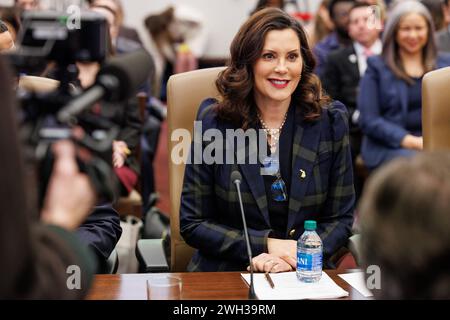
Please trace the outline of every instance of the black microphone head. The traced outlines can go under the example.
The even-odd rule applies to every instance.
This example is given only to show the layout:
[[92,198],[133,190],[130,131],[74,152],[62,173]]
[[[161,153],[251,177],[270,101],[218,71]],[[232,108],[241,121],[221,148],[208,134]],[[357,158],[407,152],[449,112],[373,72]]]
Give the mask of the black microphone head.
[[104,65],[98,73],[96,82],[106,89],[106,100],[111,101],[123,101],[133,96],[137,90],[149,77],[154,67],[152,57],[144,48],[136,51],[113,58]]
[[236,170],[232,172],[231,177],[232,182],[235,183],[238,181],[239,183],[242,179],[242,176],[240,172]]

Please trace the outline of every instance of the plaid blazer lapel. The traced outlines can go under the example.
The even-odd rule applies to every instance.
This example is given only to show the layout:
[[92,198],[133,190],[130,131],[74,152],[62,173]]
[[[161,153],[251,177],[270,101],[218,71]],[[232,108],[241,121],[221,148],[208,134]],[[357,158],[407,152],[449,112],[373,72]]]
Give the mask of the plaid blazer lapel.
[[[240,162],[236,153],[236,159],[238,159],[238,163],[240,168],[258,207],[260,212],[263,216],[268,226],[270,226],[270,222],[268,209],[268,205],[264,182],[263,178],[261,174],[261,168],[258,159],[258,153],[257,142],[253,139],[247,139],[246,142],[245,147],[248,152],[245,152],[245,150],[236,150],[235,152],[242,154],[245,154],[245,160]],[[256,163],[253,164],[249,162],[252,159],[256,159]]]
[[318,148],[320,139],[320,121],[313,123],[306,123],[297,117],[296,118],[296,129],[293,142],[292,157],[292,170],[289,203],[289,211],[286,236],[292,228],[296,219],[295,219],[302,205],[302,201],[305,195],[307,187],[309,183],[314,183],[314,181],[310,181],[313,177],[312,171],[315,160],[316,161]]

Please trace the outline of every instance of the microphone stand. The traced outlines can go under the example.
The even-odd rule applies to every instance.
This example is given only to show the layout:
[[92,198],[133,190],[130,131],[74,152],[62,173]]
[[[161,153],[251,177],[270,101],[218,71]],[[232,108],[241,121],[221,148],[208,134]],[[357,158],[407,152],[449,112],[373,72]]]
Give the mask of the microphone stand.
[[237,178],[234,182],[236,186],[237,190],[241,213],[243,222],[243,226],[244,232],[247,248],[249,260],[250,272],[250,281],[249,292],[248,296],[249,300],[256,300],[257,298],[254,289],[253,274],[252,255],[249,237],[246,222],[243,205],[240,188],[240,183],[242,182],[238,179]]

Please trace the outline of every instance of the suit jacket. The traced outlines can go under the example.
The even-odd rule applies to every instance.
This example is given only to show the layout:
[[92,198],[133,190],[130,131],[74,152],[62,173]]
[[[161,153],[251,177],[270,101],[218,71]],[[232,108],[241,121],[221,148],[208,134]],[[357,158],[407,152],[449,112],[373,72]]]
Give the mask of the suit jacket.
[[[248,151],[245,164],[187,164],[186,167],[180,207],[180,232],[187,243],[197,249],[188,267],[190,271],[244,270],[248,264],[248,258],[237,194],[231,179],[231,173],[235,170],[239,170],[243,177],[241,188],[252,251],[254,257],[267,251],[267,238],[272,230],[270,222],[265,189],[263,178],[260,173],[260,164],[249,164],[249,155],[257,152],[257,142],[247,138],[246,147]],[[312,219],[318,222],[318,232],[323,242],[324,261],[345,244],[350,234],[353,220],[354,192],[351,158],[349,145],[347,116],[345,108],[342,104],[336,102],[322,112],[320,120],[313,122],[306,122],[298,111],[296,114],[294,140],[292,148],[292,170],[287,227],[284,238],[297,240],[304,231],[303,226],[305,220]],[[202,121],[202,132],[212,128],[218,129],[224,136],[227,129],[235,129],[231,124],[218,119],[214,108],[216,100],[208,99],[201,104],[197,119]],[[191,149],[191,156],[193,160],[196,145],[202,150],[208,145],[194,140]]]
[[341,101],[348,109],[351,119],[351,116],[356,109],[357,105],[357,96],[359,87],[360,75],[358,64],[357,56],[353,45],[333,51],[328,57],[328,60],[325,69],[324,74],[321,78],[324,88],[333,99]]
[[111,205],[100,205],[95,207],[91,213],[84,222],[84,223],[79,226],[76,232],[80,240],[91,248],[99,259],[100,266],[107,260],[120,238],[122,231],[120,224],[120,219],[118,213],[113,209]]
[[[364,135],[361,153],[365,163],[369,168],[374,168],[380,165],[386,158],[388,154],[396,150],[401,150],[400,144],[405,135],[409,133],[405,128],[405,123],[408,112],[408,84],[403,80],[397,78],[386,64],[381,56],[375,56],[368,59],[368,66],[365,74],[360,84],[360,90],[358,98],[358,106],[360,113],[359,124]],[[440,68],[450,65],[450,57],[447,55],[438,56],[437,63],[437,67]]]
[[450,52],[450,30],[448,27],[440,31],[436,34],[436,38],[439,51],[446,52]]
[[316,58],[317,65],[314,71],[319,77],[322,77],[327,60],[330,53],[331,52],[340,48],[342,46],[339,42],[338,37],[336,32],[333,32],[322,40],[313,48],[313,52]]

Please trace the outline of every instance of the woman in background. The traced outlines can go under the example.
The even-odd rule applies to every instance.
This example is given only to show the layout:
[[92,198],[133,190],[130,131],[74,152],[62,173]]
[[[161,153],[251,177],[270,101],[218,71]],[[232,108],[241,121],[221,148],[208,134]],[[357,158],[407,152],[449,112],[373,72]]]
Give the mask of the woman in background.
[[421,87],[423,75],[432,70],[450,65],[450,56],[438,56],[434,36],[434,27],[430,13],[421,3],[409,0],[398,3],[390,13],[383,34],[383,50],[380,56],[370,57],[365,75],[361,81],[358,102],[360,113],[359,124],[364,135],[361,153],[367,168],[374,169],[394,158],[401,156],[410,156],[421,150],[423,146],[421,116]]
[[311,47],[314,47],[316,43],[320,42],[323,39],[328,35],[334,30],[334,25],[330,17],[328,7],[331,0],[323,0],[318,9],[312,24],[310,24],[305,28],[308,34]]

